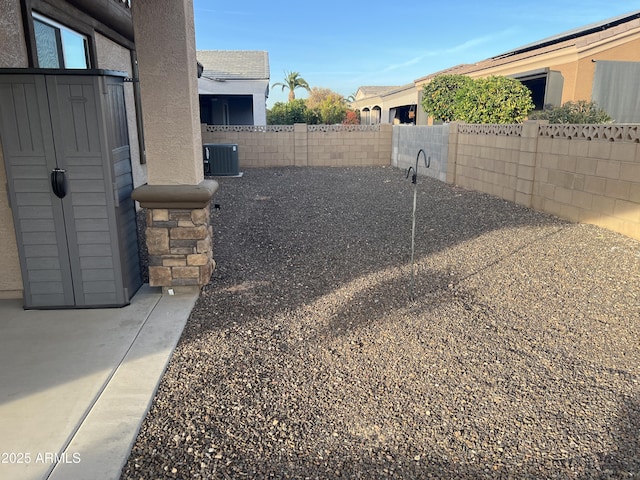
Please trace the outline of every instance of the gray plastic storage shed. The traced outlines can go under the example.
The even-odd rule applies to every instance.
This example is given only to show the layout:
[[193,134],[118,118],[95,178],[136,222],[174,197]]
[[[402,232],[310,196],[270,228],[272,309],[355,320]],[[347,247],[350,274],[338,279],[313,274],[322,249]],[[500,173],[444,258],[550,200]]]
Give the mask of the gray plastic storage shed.
[[25,308],[68,308],[113,307],[126,305],[142,283],[139,261],[135,208],[131,195],[133,184],[123,85],[124,73],[97,70],[0,69],[0,132],[23,281]]

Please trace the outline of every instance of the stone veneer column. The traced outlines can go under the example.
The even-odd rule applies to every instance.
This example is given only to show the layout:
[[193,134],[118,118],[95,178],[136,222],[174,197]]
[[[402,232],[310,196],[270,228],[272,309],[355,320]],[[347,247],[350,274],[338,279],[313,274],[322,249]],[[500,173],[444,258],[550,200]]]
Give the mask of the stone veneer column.
[[210,201],[218,186],[217,182],[211,181],[190,188],[183,186],[155,186],[145,185],[135,190],[132,195],[146,210],[146,237],[149,256],[149,286],[159,286],[166,290],[172,288],[177,291],[198,288],[208,283],[215,265],[212,253],[212,228],[210,224]]
[[134,0],[132,10],[141,94],[148,177],[148,184],[134,190],[132,197],[147,209],[147,244],[149,252],[149,285],[177,290],[198,288],[209,281],[214,265],[212,250],[209,203],[218,186],[217,182],[204,179],[202,152],[202,143],[198,95],[193,0],[174,0],[167,2],[152,0]]
[[209,282],[215,263],[212,257],[212,230],[208,220],[210,213],[208,206],[201,209],[147,209],[147,244],[149,252],[149,282],[151,286],[175,287],[204,285]]

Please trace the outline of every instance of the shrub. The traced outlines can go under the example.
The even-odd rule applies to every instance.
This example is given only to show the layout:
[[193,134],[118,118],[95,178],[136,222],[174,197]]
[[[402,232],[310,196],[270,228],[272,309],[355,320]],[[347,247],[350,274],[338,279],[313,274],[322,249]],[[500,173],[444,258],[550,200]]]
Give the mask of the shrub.
[[291,125],[295,123],[307,123],[307,108],[303,99],[295,99],[287,103],[281,102],[276,102],[271,109],[267,111],[267,123],[270,125]]
[[439,75],[423,87],[423,94],[422,103],[423,109],[427,114],[436,119],[446,122],[458,120],[456,113],[458,101],[458,95],[472,83],[472,79],[463,75]]
[[359,111],[349,110],[346,113],[345,119],[343,120],[343,124],[348,125],[359,125],[360,123],[360,118]]
[[516,79],[505,77],[494,76],[486,78],[478,79],[465,88],[460,97],[456,112],[459,120],[469,123],[487,124],[503,124],[520,123],[526,119],[528,114],[534,107],[529,89]]
[[442,75],[434,78],[432,82],[423,87],[423,108],[427,114],[437,119],[445,121],[463,121],[469,123],[494,123],[501,124],[522,122],[534,107],[529,89],[516,79],[506,77],[494,76],[474,80],[462,75]]
[[544,110],[531,112],[528,119],[535,120],[547,120],[553,124],[593,124],[612,123],[613,120],[603,109],[599,108],[595,102],[581,100],[574,102],[570,101],[566,102],[560,107],[546,106]]

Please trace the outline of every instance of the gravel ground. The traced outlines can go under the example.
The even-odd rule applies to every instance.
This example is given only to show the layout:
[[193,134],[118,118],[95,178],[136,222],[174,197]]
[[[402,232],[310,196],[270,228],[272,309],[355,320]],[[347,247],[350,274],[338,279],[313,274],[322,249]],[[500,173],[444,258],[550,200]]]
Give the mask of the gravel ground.
[[421,177],[418,182],[415,301],[410,301],[410,251],[413,186],[401,170],[388,168],[247,169],[243,178],[221,178],[213,218],[217,268],[195,306],[123,472],[122,479],[199,478],[640,478],[640,242],[593,226],[573,224],[491,197]]

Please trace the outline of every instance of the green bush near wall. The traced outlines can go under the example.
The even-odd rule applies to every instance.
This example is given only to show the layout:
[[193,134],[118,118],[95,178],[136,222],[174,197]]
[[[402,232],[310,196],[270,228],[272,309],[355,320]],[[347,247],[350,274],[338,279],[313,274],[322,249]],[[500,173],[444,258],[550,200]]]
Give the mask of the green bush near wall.
[[613,120],[603,109],[599,108],[595,102],[587,101],[577,101],[575,102],[569,101],[558,107],[547,106],[544,110],[532,112],[528,118],[532,120],[547,120],[552,124],[601,124],[612,123]]
[[529,89],[516,79],[498,76],[476,79],[472,79],[463,75],[441,75],[436,77],[428,84],[423,87],[423,96],[422,105],[425,112],[436,119],[444,121],[459,121],[475,124],[505,124],[520,123],[525,120],[534,107]]

